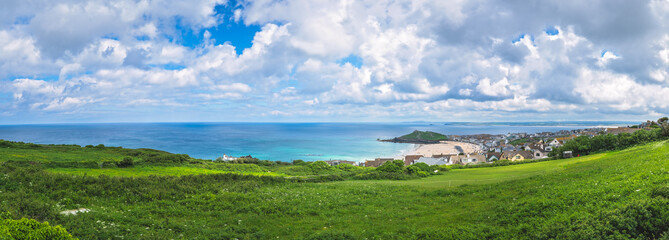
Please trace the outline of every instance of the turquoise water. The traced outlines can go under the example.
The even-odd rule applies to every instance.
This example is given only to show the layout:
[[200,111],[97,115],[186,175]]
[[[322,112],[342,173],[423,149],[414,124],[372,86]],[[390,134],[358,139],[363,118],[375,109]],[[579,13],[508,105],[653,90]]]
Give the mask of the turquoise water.
[[286,161],[301,159],[310,161],[336,159],[359,161],[379,157],[393,157],[413,148],[413,144],[406,144],[379,142],[375,139],[391,138],[409,133],[415,130],[428,130],[448,134],[502,134],[512,132],[525,132],[529,133],[575,129],[597,126],[618,126],[634,124],[626,122],[529,122],[527,123],[331,123],[131,123],[24,125],[8,125],[0,126],[0,139],[47,144],[64,144],[120,146],[128,148],[150,148],[163,150],[175,153],[184,153],[196,158],[211,159],[227,154],[233,156],[251,155],[262,159]]

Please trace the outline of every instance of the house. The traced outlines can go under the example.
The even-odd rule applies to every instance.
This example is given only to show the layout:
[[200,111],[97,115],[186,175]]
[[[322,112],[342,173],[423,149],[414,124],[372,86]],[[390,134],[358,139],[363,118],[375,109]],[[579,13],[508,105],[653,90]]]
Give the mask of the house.
[[343,160],[329,160],[324,162],[328,163],[331,166],[336,166],[341,164],[345,164],[356,165],[356,162]]
[[365,167],[376,167],[380,166],[386,162],[395,160],[392,158],[376,158],[376,159],[372,161],[373,160],[368,160],[364,162]]
[[419,159],[420,158],[424,156],[422,155],[406,155],[404,159],[405,166],[408,166],[414,163],[414,161]]
[[549,152],[553,151],[553,146],[545,146],[544,148],[544,152]]
[[549,146],[554,147],[558,147],[562,145],[562,143],[556,138],[549,142]]
[[526,151],[509,151],[507,152],[503,152],[501,159],[505,160],[516,161],[520,161],[528,159],[533,159],[533,155],[532,152]]
[[235,157],[229,156],[225,154],[224,153],[223,157],[219,157],[215,160],[218,161],[232,161],[238,159]]
[[548,158],[548,154],[547,153],[542,151],[543,150],[536,150],[536,149],[532,151],[533,157],[532,159],[539,159]]
[[548,158],[547,152],[543,149],[545,149],[543,145],[541,144],[530,144],[524,149],[527,151],[532,152],[533,156],[533,160],[534,159]]
[[469,164],[476,164],[487,163],[486,158],[484,155],[474,154],[469,154],[465,155],[460,155],[454,156],[451,160],[452,162],[466,165]]
[[502,153],[500,152],[488,152],[486,155],[486,161],[488,162],[492,162],[500,160]]
[[437,158],[446,158],[450,159],[452,157],[458,155],[456,154],[435,154],[433,155],[432,156],[432,157]]
[[420,157],[419,159],[415,160],[413,164],[420,163],[425,163],[428,165],[450,165],[453,163],[451,162],[450,162],[448,158],[444,158],[424,157]]

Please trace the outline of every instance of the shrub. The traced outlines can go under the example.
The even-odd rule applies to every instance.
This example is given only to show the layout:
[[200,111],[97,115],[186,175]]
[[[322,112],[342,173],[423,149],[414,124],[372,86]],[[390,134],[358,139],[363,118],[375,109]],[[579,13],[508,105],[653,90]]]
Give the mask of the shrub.
[[326,172],[332,168],[329,164],[323,161],[318,161],[311,163],[309,166],[315,174]]
[[23,218],[19,220],[5,219],[0,220],[0,239],[54,239],[58,240],[77,239],[71,236],[62,226],[50,226],[48,222],[41,223],[33,219]]
[[349,171],[353,169],[354,167],[353,165],[344,163],[345,164],[341,164],[334,166],[338,169],[345,171]]
[[[449,171],[452,167],[453,166],[445,165],[433,165],[428,168],[426,172],[432,172],[436,171],[441,172],[445,172]],[[425,171],[424,169],[423,171]]]
[[415,166],[418,167],[421,171],[430,172],[432,170],[430,166],[428,164],[422,162],[416,163],[411,166]]
[[389,172],[400,173],[404,172],[404,162],[401,160],[394,160],[392,161],[388,161],[383,164],[376,169],[378,171],[385,172]]
[[409,174],[413,175],[417,175],[419,171],[420,172],[425,172],[421,170],[422,169],[414,165],[409,165],[411,166],[406,167],[406,172]]
[[304,165],[308,164],[303,160],[299,159],[295,160],[293,160],[292,164],[295,165]]
[[127,156],[123,158],[122,161],[117,164],[119,168],[120,167],[122,168],[129,167],[130,167],[134,165],[134,161],[131,157],[127,157]]

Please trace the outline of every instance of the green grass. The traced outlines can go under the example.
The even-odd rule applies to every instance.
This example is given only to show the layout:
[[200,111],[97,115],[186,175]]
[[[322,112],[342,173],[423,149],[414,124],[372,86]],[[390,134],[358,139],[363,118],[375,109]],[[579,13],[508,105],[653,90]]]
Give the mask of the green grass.
[[[368,181],[349,181],[345,184],[357,184],[361,185],[374,184],[405,186],[417,187],[435,189],[441,189],[450,187],[454,187],[465,184],[486,184],[497,183],[536,176],[548,174],[564,170],[570,165],[593,160],[601,158],[608,154],[598,154],[577,158],[557,160],[507,166],[502,167],[482,168],[454,169],[441,175],[437,175],[430,177],[403,181],[381,180],[372,182]],[[340,183],[330,183],[333,184],[342,184]]]
[[[369,180],[316,183],[293,182],[280,177],[227,174],[201,174],[178,176],[122,177],[98,176],[64,173],[55,174],[35,167],[0,167],[0,209],[8,211],[16,218],[27,217],[63,226],[73,235],[82,239],[298,239],[488,239],[496,238],[509,239],[658,239],[669,234],[669,142],[659,142],[618,151],[576,158],[491,168],[455,169],[438,176],[406,181]],[[56,212],[80,207],[89,208],[91,212],[73,216],[62,216]],[[117,170],[139,171],[142,166]]]
[[184,166],[138,166],[130,168],[116,168],[100,169],[78,168],[52,168],[46,169],[47,172],[56,173],[76,175],[83,176],[83,175],[94,176],[104,175],[118,177],[140,177],[153,175],[158,176],[177,176],[201,174],[223,174],[230,173],[261,176],[286,176],[285,174],[281,174],[269,172],[255,172],[233,171],[227,171],[212,169],[194,167]]
[[77,161],[81,162],[86,161],[120,161],[124,155],[122,153],[103,150],[95,148],[84,148],[68,146],[57,146],[39,145],[43,147],[35,148],[12,148],[0,147],[0,162],[9,161],[23,161],[46,162]]

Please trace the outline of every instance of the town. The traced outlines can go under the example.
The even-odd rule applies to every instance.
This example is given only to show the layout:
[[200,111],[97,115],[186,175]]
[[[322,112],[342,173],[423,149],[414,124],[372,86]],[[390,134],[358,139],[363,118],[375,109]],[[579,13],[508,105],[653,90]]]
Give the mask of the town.
[[[478,145],[478,151],[468,152],[461,151],[457,153],[441,154],[405,155],[402,159],[407,166],[417,163],[424,163],[428,165],[462,165],[487,164],[502,160],[515,161],[550,158],[549,154],[555,149],[563,145],[565,142],[580,136],[585,136],[592,137],[600,135],[609,134],[617,135],[622,133],[626,133],[630,134],[643,129],[649,129],[657,125],[652,121],[647,121],[638,125],[623,127],[603,127],[569,130],[563,130],[555,132],[525,133],[512,133],[495,135],[487,134],[465,135],[447,135],[448,140],[463,143]],[[377,158],[373,160],[367,160],[363,162],[358,162],[339,160],[330,160],[325,162],[333,166],[341,164],[347,164],[370,167],[376,167],[380,166],[386,162],[396,160],[395,158]],[[564,158],[577,157],[572,155],[572,151],[566,151],[561,154]]]

